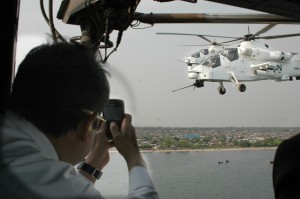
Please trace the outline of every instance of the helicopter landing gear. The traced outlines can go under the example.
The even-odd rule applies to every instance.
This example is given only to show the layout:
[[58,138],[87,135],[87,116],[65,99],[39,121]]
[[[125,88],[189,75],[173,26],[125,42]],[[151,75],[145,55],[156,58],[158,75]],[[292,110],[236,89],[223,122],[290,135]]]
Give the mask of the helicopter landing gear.
[[230,79],[237,87],[240,92],[244,92],[246,90],[246,86],[244,84],[240,84],[235,76],[233,72],[231,72]]
[[243,84],[239,84],[238,87],[238,89],[240,92],[244,92],[246,90],[246,86]]
[[224,95],[226,93],[226,89],[224,87],[222,88],[223,87],[218,87],[218,90],[221,95]]
[[220,86],[218,88],[218,92],[222,95],[224,95],[226,92],[226,90],[224,86],[223,87],[223,82],[220,82]]

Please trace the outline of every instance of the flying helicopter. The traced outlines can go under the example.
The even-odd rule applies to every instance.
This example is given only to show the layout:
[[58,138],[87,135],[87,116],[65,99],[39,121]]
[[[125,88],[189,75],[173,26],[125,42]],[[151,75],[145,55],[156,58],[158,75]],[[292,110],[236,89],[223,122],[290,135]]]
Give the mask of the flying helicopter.
[[204,48],[191,54],[190,56],[186,57],[185,56],[184,63],[185,63],[189,66],[199,64],[205,59],[210,56],[217,55],[220,51],[224,49],[224,46],[228,46],[228,43],[232,41],[226,42],[216,42],[214,38],[214,41],[213,41],[205,36],[207,35],[188,34],[186,33],[165,33],[159,32],[155,34],[167,35],[171,35],[190,36],[195,36],[199,37],[207,42],[208,42],[208,44],[192,45],[180,45],[183,46],[209,46],[208,48]]
[[209,56],[199,64],[192,66],[188,66],[188,77],[196,80],[193,84],[173,91],[173,92],[193,86],[196,88],[204,87],[204,82],[219,82],[218,92],[223,95],[227,92],[222,82],[232,82],[237,87],[240,92],[244,92],[246,89],[246,85],[240,82],[258,81],[262,80],[289,81],[293,80],[294,76],[296,80],[300,80],[300,57],[295,55],[298,53],[284,52],[278,51],[271,49],[268,45],[256,40],[261,39],[276,39],[290,37],[300,36],[300,33],[268,36],[258,36],[261,34],[266,32],[275,26],[277,24],[269,24],[254,34],[251,35],[248,27],[248,34],[243,37],[229,37],[210,35],[213,37],[230,38],[234,39],[226,42],[234,42],[242,40],[242,42],[236,47],[225,48],[216,55]]

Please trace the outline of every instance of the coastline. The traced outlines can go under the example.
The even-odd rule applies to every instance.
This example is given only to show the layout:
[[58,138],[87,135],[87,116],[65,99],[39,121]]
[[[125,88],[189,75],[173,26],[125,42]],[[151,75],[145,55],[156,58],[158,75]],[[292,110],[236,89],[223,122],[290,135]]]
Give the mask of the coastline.
[[278,148],[276,147],[252,147],[248,148],[222,148],[204,149],[177,149],[171,150],[173,149],[159,150],[139,150],[143,153],[152,152],[185,152],[197,152],[214,151],[234,151],[257,150],[275,150]]
[[[150,153],[154,152],[163,153],[180,152],[198,152],[215,151],[237,151],[254,150],[275,150],[278,148],[276,147],[255,147],[243,148],[239,147],[241,148],[221,148],[203,149],[170,149],[148,150],[140,149],[140,152],[143,153]],[[114,148],[113,148],[108,151],[110,152],[119,152]]]

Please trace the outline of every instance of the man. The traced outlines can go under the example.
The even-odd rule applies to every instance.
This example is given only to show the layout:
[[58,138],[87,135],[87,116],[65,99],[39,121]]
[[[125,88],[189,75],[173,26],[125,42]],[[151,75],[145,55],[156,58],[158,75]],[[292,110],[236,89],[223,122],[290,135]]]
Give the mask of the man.
[[299,198],[299,194],[300,180],[299,182],[300,176],[300,133],[288,139],[283,141],[278,147],[276,151],[274,160],[273,165],[273,186],[276,199]]
[[[105,133],[107,127],[111,130],[115,146],[126,161],[129,173],[129,193],[128,198],[159,198],[147,170],[146,165],[138,148],[136,139],[135,130],[131,123],[131,118],[130,114],[125,114],[120,130],[114,122],[109,128],[100,115],[109,98],[109,84],[105,72],[98,63],[94,54],[79,44],[59,43],[41,45],[31,50],[20,65],[14,82],[7,113],[1,118],[0,124],[1,148],[0,196],[4,198],[102,198],[101,194],[95,189],[93,184],[102,175],[101,171],[109,161],[109,143]],[[78,165],[78,170],[73,166]]]

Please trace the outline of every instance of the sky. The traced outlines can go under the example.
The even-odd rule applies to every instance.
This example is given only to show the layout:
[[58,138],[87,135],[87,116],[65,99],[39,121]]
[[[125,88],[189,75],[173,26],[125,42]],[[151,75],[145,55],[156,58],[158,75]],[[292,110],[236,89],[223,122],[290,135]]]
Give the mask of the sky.
[[[166,32],[220,35],[238,37],[248,34],[248,25],[251,33],[255,33],[268,24],[155,24],[151,27],[145,23],[138,26],[145,29],[133,29],[129,27],[123,34],[122,41],[117,51],[113,53],[103,67],[111,74],[109,78],[111,89],[111,98],[122,98],[125,103],[125,111],[133,116],[133,124],[138,127],[300,127],[300,81],[277,82],[270,80],[245,83],[248,89],[242,94],[232,83],[223,83],[227,91],[225,95],[220,95],[217,90],[219,83],[206,82],[204,88],[188,88],[174,93],[173,90],[193,84],[194,80],[188,79],[187,66],[179,61],[194,52],[206,47],[188,46],[177,46],[182,45],[207,44],[197,37],[187,36],[160,35],[156,32]],[[41,14],[39,0],[21,1],[18,36],[16,65],[20,63],[29,50],[35,46],[46,42],[49,37],[50,29]],[[200,0],[195,4],[178,1],[161,3],[150,0],[142,0],[136,11],[144,13],[248,13],[260,13],[255,11]],[[272,40],[261,40],[273,49],[278,51],[299,53],[300,37]],[[66,24],[55,18],[54,23],[57,30],[66,38],[81,35],[79,26]],[[279,24],[262,36],[282,34],[299,33],[299,25],[285,25]],[[54,15],[55,17],[61,1],[54,1]],[[115,33],[112,33],[112,41],[115,42]],[[216,38],[217,43],[224,40]],[[44,1],[46,7],[48,2]]]

